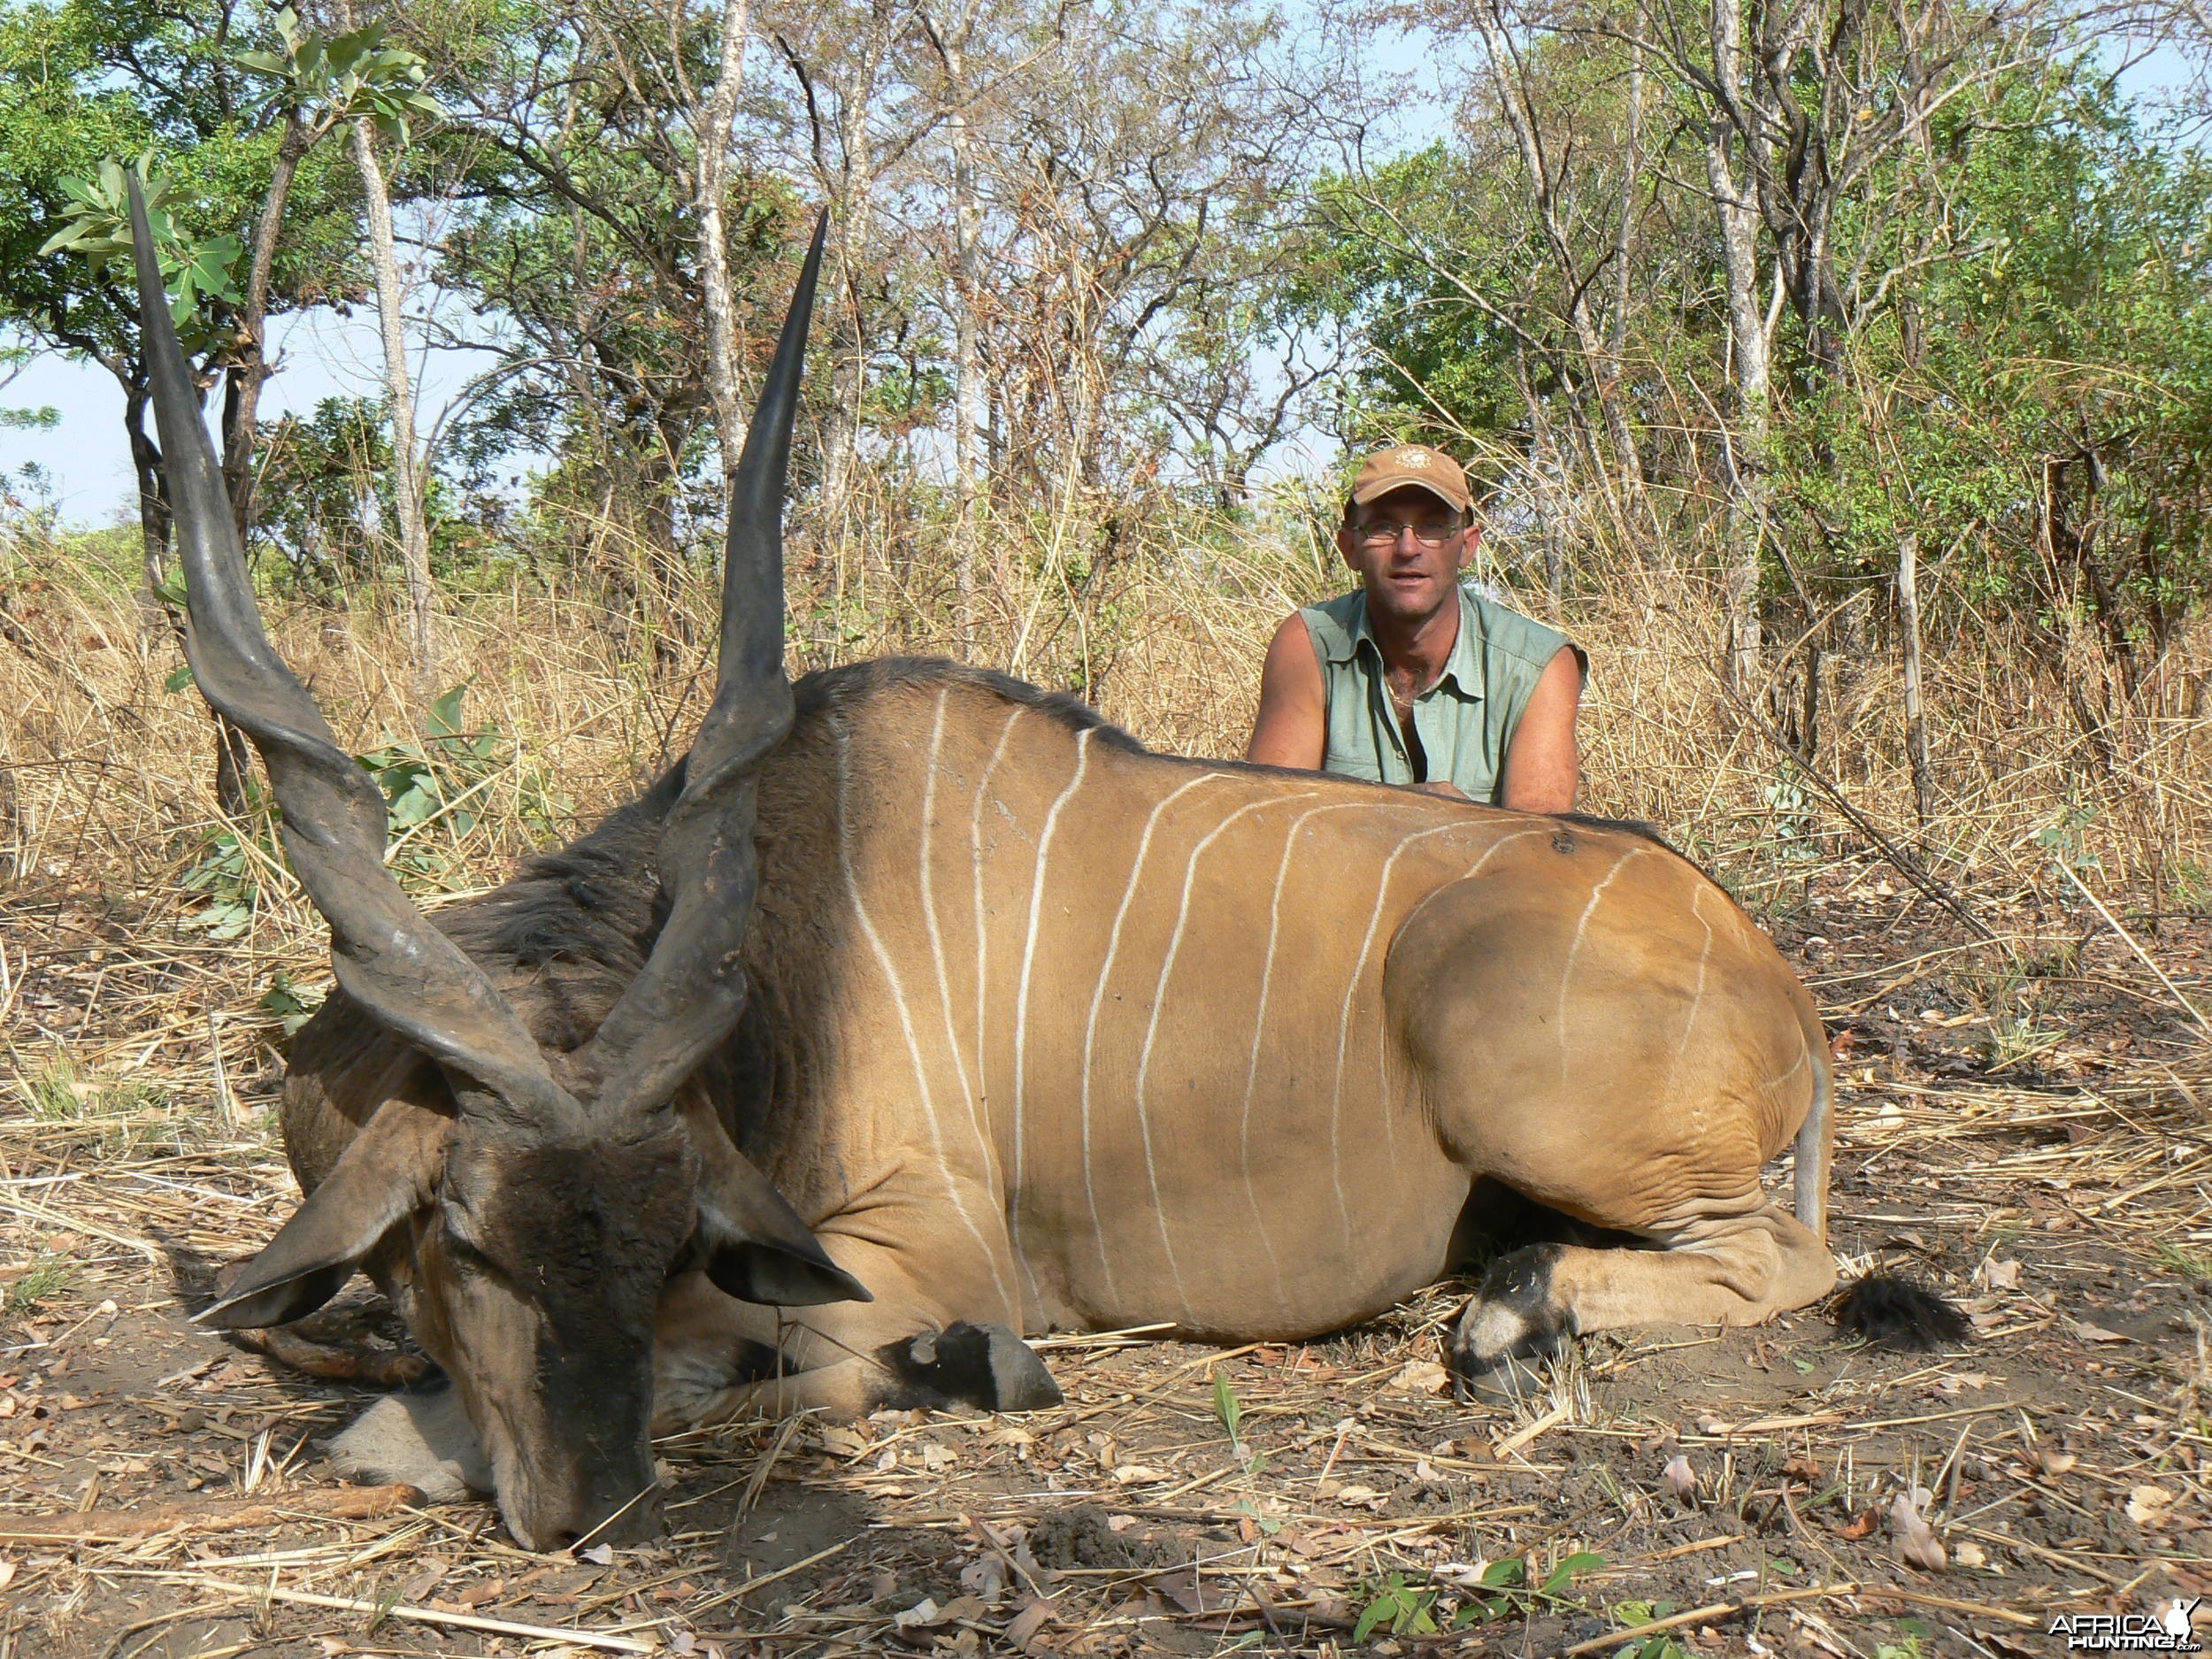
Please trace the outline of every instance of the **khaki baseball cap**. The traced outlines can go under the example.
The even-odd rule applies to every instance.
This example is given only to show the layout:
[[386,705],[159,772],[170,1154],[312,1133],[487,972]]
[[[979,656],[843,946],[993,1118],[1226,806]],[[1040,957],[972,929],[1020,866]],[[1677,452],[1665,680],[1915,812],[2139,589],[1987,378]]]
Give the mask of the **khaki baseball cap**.
[[1460,513],[1471,511],[1471,495],[1461,465],[1441,451],[1424,445],[1404,444],[1387,447],[1368,455],[1355,479],[1350,497],[1352,504],[1364,504],[1401,488],[1414,487],[1426,490]]

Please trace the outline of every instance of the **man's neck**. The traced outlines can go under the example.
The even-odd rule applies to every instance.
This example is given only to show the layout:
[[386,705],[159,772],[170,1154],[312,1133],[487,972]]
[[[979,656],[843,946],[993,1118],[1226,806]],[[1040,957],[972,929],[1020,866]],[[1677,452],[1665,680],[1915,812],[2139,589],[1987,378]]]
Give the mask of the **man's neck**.
[[1461,603],[1455,585],[1447,603],[1428,616],[1413,622],[1390,617],[1369,603],[1366,623],[1377,643],[1394,690],[1404,700],[1425,691],[1440,680],[1455,646],[1461,622]]

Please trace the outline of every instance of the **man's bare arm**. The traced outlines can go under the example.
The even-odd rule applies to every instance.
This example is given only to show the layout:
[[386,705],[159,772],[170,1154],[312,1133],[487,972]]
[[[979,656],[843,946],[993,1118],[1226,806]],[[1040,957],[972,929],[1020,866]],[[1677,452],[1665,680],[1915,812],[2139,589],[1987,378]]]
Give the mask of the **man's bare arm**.
[[1578,786],[1578,757],[1576,726],[1583,676],[1576,651],[1564,647],[1546,664],[1508,748],[1502,804],[1514,809],[1550,813],[1571,811]]
[[1320,664],[1303,619],[1294,613],[1279,626],[1269,647],[1263,667],[1259,704],[1245,758],[1253,762],[1309,770],[1321,770],[1326,754],[1326,714],[1325,694]]

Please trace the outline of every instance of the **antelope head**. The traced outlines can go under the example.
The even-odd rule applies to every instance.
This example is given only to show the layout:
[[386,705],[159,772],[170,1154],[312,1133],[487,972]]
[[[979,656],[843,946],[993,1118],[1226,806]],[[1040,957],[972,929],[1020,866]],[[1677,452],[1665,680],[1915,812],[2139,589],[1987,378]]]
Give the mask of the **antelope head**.
[[365,1122],[335,1166],[201,1321],[219,1328],[261,1327],[300,1318],[322,1305],[380,1246],[411,1262],[410,1323],[453,1380],[488,1455],[502,1517],[526,1547],[552,1548],[587,1536],[618,1543],[653,1535],[659,1525],[649,1440],[655,1307],[672,1269],[695,1257],[727,1294],[789,1306],[867,1297],[711,1120],[671,1105],[680,1084],[733,1028],[747,999],[740,952],[757,881],[754,838],[757,768],[788,730],[794,704],[783,669],[780,514],[803,349],[823,246],[818,226],[732,484],[717,689],[661,834],[657,859],[666,918],[645,964],[588,1041],[570,1053],[545,1050],[485,972],[414,908],[385,867],[386,803],[268,641],[163,288],[135,180],[130,197],[144,342],[188,601],[188,659],[206,701],[250,737],[268,770],[290,864],[331,928],[337,983],[366,1016],[406,1041],[443,1075],[452,1115],[389,1102]]

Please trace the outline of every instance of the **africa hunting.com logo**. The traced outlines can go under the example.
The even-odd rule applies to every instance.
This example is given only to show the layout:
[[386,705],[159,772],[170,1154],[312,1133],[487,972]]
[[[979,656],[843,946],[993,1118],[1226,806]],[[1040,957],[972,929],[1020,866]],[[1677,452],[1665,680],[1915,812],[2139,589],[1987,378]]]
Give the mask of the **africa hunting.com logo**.
[[2087,1614],[2061,1615],[2055,1618],[2047,1633],[2065,1636],[2070,1651],[2201,1653],[2204,1644],[2192,1633],[2192,1616],[2202,1598],[2174,1598],[2162,1614]]

